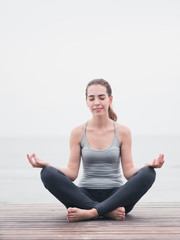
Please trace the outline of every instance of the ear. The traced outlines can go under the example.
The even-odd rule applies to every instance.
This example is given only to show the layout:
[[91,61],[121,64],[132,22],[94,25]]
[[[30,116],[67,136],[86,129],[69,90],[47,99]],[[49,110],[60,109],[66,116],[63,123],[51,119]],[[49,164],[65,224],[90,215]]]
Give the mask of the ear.
[[112,105],[113,97],[114,96],[110,96],[109,99],[109,105]]

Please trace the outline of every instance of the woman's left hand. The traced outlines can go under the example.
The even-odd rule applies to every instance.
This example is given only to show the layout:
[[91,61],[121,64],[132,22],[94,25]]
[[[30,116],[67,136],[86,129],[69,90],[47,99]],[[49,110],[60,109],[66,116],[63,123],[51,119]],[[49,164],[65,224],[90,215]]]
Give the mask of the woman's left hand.
[[164,154],[159,154],[158,158],[153,160],[153,161],[154,162],[145,164],[145,166],[149,166],[155,168],[161,168],[164,163]]

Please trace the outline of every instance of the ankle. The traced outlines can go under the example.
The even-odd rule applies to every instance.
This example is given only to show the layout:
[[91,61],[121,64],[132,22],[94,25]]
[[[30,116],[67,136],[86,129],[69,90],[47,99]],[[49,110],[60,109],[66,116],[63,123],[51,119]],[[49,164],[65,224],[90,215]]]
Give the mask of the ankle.
[[91,216],[94,218],[95,218],[99,216],[97,210],[94,208],[93,207],[90,211]]

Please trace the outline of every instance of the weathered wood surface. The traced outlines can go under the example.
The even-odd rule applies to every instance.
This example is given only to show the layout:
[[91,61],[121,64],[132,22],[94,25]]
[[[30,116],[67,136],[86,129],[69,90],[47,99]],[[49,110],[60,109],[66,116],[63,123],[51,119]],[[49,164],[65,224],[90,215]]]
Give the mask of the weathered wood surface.
[[127,216],[125,221],[116,221],[103,219],[79,222],[68,223],[66,219],[66,209],[61,205],[56,204],[40,205],[28,205],[0,204],[0,240],[23,240],[27,239],[38,240],[40,239],[45,240],[64,239],[62,240],[71,239],[98,239],[106,240],[121,239],[125,240],[128,239],[150,239],[148,240],[159,239],[164,240],[180,239],[180,203],[138,203],[129,215]]

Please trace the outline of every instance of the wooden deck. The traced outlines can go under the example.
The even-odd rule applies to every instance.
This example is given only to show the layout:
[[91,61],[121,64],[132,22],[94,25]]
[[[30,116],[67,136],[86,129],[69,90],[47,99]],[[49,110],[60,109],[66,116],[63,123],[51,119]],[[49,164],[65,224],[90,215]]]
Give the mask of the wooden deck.
[[103,219],[72,223],[68,223],[66,219],[66,209],[61,205],[56,204],[40,205],[13,205],[0,204],[0,240],[23,240],[27,239],[38,240],[40,239],[45,240],[64,239],[62,240],[71,239],[100,239],[104,240],[123,239],[121,240],[130,239],[150,239],[148,240],[159,239],[164,240],[180,239],[180,203],[139,203],[126,218],[126,221],[121,222]]

